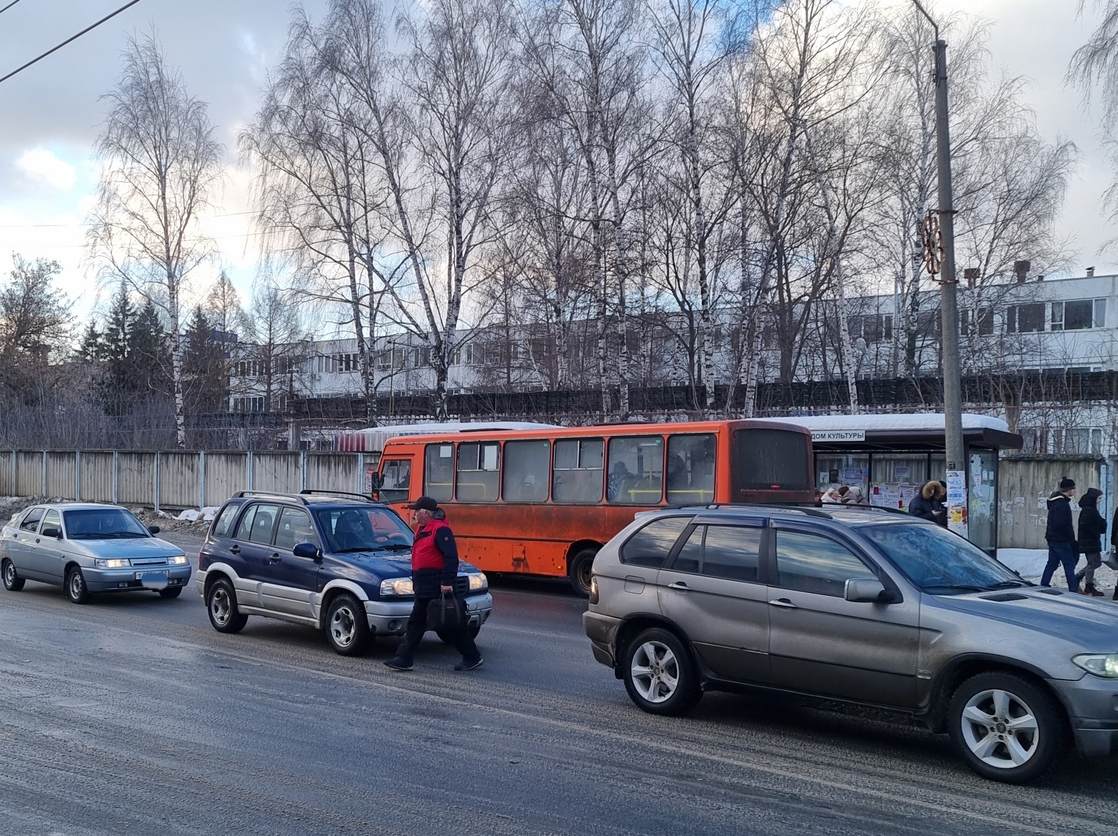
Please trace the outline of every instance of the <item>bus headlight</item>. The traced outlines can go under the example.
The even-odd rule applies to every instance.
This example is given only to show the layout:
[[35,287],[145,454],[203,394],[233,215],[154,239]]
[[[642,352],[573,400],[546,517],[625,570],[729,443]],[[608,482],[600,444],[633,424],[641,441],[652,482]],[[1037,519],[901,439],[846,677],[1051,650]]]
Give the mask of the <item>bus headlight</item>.
[[411,578],[396,578],[382,581],[380,588],[380,595],[383,597],[395,597],[412,596],[414,593],[413,583]]
[[468,581],[468,588],[470,592],[482,592],[488,590],[488,581],[485,573],[470,573],[467,575]]

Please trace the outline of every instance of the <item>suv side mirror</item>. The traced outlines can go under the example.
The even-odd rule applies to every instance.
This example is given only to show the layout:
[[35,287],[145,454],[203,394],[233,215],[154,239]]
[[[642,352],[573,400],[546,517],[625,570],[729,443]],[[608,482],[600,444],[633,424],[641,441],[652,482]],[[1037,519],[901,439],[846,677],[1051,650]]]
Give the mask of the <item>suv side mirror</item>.
[[875,578],[862,578],[858,579],[849,579],[845,581],[844,596],[846,601],[856,603],[891,603],[893,599],[880,581]]
[[321,559],[321,552],[319,548],[313,544],[308,542],[295,544],[291,552],[297,557],[309,559],[317,561]]
[[153,535],[158,534],[161,530],[159,526],[155,525],[150,525],[148,528],[149,533]]

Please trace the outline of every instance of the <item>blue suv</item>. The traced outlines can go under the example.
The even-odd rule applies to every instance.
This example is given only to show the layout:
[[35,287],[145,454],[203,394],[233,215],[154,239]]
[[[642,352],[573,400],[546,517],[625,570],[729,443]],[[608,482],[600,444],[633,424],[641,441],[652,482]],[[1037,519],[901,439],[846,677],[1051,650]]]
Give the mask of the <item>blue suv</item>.
[[[391,508],[358,495],[313,490],[291,495],[242,491],[228,501],[216,517],[199,554],[198,588],[203,597],[212,627],[223,634],[241,631],[252,614],[292,621],[321,629],[337,654],[360,655],[375,636],[403,634],[412,606],[413,591],[410,573],[411,529]],[[465,600],[471,632],[475,635],[493,610],[485,575],[462,562],[456,584],[456,593]]]

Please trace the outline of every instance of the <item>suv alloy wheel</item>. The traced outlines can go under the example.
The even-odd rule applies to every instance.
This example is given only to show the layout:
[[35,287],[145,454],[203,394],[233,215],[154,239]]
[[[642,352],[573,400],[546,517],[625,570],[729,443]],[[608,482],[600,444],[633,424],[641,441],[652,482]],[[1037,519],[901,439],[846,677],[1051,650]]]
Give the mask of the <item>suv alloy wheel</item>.
[[247,616],[241,613],[238,608],[234,589],[231,583],[225,578],[220,578],[207,587],[205,599],[209,620],[216,631],[224,633],[237,633],[247,624]]
[[645,712],[662,715],[684,715],[697,703],[701,696],[698,674],[689,650],[675,634],[663,628],[650,628],[639,633],[628,644],[623,657],[623,677],[626,688],[633,702]]
[[984,777],[1010,783],[1023,783],[1036,778],[1048,769],[1066,745],[1066,733],[1058,705],[1049,693],[1020,676],[1009,673],[991,672],[976,675],[963,682],[956,690],[951,700],[948,719],[952,740],[970,767]]
[[340,594],[331,601],[324,624],[326,635],[333,649],[340,655],[353,656],[361,655],[367,648],[370,636],[368,623],[363,605],[350,594]]

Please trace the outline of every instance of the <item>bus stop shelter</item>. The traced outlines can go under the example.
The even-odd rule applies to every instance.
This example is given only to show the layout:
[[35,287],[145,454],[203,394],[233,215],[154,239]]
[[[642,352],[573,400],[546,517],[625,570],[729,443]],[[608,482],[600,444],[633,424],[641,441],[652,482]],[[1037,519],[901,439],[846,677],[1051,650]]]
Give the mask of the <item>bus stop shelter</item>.
[[[817,416],[799,416],[776,419],[806,427],[812,434],[816,487],[821,491],[838,484],[860,487],[871,505],[906,510],[910,500],[928,480],[945,480],[945,423],[943,413]],[[1010,431],[1004,420],[983,415],[963,414],[963,421],[968,497],[968,539],[993,555],[997,547],[999,449],[1020,449],[1023,439]]]

